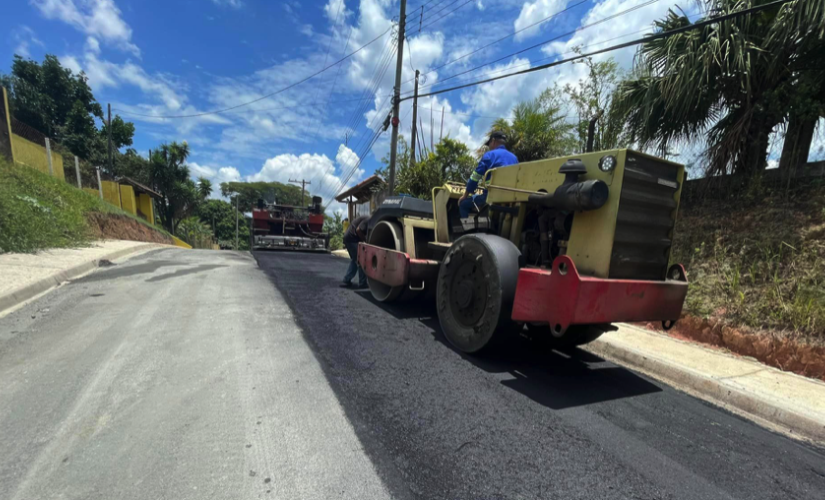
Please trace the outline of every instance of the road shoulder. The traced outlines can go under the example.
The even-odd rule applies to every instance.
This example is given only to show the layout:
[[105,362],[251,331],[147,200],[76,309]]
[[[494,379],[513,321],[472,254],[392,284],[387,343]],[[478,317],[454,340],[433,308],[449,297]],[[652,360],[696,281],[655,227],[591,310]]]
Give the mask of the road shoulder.
[[96,242],[89,247],[72,249],[56,249],[39,252],[35,254],[17,254],[13,253],[0,255],[0,271],[4,278],[0,284],[0,316],[31,299],[50,290],[64,282],[82,275],[98,267],[101,261],[110,261],[128,256],[133,256],[140,252],[158,248],[175,248],[171,246],[153,243],[119,240],[106,240]]

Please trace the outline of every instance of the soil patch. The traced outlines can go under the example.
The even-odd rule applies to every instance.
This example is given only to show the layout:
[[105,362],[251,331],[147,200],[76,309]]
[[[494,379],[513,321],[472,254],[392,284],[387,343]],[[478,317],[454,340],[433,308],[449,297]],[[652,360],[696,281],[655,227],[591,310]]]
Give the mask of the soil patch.
[[170,237],[139,222],[129,217],[117,214],[93,212],[87,215],[87,220],[90,228],[95,237],[101,239],[116,239],[167,244],[173,243]]
[[742,328],[735,328],[716,321],[689,316],[684,316],[670,331],[664,332],[660,324],[649,322],[636,325],[664,333],[675,338],[696,342],[711,346],[728,350],[735,354],[754,358],[764,364],[801,375],[825,381],[825,346],[811,345],[793,337],[776,335],[765,332],[757,332]]

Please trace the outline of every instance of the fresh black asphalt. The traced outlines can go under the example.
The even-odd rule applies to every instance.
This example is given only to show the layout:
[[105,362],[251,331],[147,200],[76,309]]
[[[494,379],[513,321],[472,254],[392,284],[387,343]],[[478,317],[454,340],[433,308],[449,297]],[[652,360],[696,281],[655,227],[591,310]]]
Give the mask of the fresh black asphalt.
[[464,356],[446,345],[431,303],[384,305],[373,301],[368,291],[338,288],[348,261],[331,255],[282,252],[255,252],[258,265],[285,297],[360,441],[389,491],[397,498],[512,499],[825,499],[825,450],[782,436],[667,386],[579,350],[561,353],[541,349],[519,338],[500,351],[481,358]]

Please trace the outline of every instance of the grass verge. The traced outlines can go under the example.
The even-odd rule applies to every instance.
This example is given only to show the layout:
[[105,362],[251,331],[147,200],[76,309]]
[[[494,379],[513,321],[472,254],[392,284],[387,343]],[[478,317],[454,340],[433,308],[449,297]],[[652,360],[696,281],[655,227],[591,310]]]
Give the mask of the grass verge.
[[752,332],[768,333],[772,336],[825,346],[825,196],[823,186],[810,184],[790,191],[782,190],[764,192],[756,196],[720,201],[714,199],[681,207],[671,260],[684,263],[689,273],[690,286],[686,304],[686,311],[693,316]]
[[136,239],[140,241],[169,242],[168,234],[143,220],[70,185],[64,181],[24,166],[10,164],[4,160],[0,160],[0,253],[9,252],[30,253],[49,248],[61,248],[83,246],[95,239],[106,238]]

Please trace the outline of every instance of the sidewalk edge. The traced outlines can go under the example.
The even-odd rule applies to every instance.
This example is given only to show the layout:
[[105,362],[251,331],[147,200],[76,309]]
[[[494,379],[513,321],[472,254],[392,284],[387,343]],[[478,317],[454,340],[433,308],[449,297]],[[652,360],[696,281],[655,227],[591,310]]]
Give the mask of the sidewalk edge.
[[22,288],[2,296],[0,296],[0,313],[15,307],[28,300],[57,286],[61,283],[88,272],[96,268],[100,260],[113,260],[124,257],[137,252],[154,248],[161,248],[165,246],[153,243],[148,243],[138,246],[117,250],[97,258],[58,272],[52,275],[34,282]]
[[735,409],[749,416],[756,417],[758,423],[763,420],[770,424],[781,427],[792,435],[820,442],[825,442],[825,422],[795,410],[781,407],[775,402],[759,396],[715,378],[709,377],[690,368],[666,361],[657,359],[631,348],[616,345],[607,340],[600,339],[583,347],[593,354],[643,372],[667,383],[678,389],[687,388],[714,404]]

